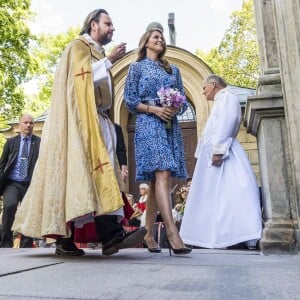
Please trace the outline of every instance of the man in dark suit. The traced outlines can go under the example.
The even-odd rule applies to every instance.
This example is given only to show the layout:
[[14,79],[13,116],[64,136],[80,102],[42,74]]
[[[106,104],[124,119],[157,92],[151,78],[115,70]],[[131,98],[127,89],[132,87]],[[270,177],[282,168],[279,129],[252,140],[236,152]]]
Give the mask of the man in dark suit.
[[128,175],[127,158],[127,152],[125,144],[124,137],[123,133],[122,128],[119,124],[115,123],[116,141],[116,153],[120,168],[121,168],[123,182],[126,183],[128,179]]
[[[3,197],[3,203],[2,230],[0,247],[5,248],[9,248],[13,247],[13,233],[11,229],[15,218],[15,215],[19,202],[21,202],[27,190],[30,183],[34,167],[38,157],[40,141],[40,137],[36,136],[32,134],[34,124],[32,116],[26,114],[20,117],[19,125],[20,135],[8,139],[4,147],[0,161],[0,193]],[[32,247],[33,239],[29,237],[21,236],[20,247],[26,248],[28,247]]]

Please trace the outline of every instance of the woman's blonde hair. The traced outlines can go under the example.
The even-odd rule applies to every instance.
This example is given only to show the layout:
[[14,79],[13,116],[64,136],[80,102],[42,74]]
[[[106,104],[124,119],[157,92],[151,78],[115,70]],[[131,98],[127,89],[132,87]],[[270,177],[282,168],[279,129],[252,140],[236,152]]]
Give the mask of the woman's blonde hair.
[[172,69],[168,61],[164,57],[164,56],[166,52],[166,46],[165,39],[162,32],[158,29],[156,28],[152,28],[154,29],[150,29],[143,34],[139,42],[139,46],[137,54],[137,61],[140,61],[146,57],[146,45],[151,35],[154,31],[157,31],[161,33],[164,41],[163,47],[163,51],[158,55],[158,59],[161,64],[161,65],[165,70],[167,73],[172,74]]

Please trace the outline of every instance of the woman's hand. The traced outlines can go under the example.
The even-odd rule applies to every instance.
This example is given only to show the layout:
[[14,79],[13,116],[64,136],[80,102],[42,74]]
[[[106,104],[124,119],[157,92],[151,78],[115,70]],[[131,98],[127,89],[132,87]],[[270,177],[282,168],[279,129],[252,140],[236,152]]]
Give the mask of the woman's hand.
[[167,122],[171,120],[176,114],[178,111],[179,110],[173,107],[169,107],[167,106],[163,107],[155,106],[151,106],[150,109],[151,109],[150,112],[154,114],[158,117],[165,122]]

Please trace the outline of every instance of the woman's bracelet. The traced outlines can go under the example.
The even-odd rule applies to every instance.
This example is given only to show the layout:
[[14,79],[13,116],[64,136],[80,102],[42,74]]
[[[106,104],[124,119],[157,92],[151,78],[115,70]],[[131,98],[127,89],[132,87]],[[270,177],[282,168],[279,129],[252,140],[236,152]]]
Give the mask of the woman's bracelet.
[[149,110],[150,106],[148,105],[147,104],[146,112],[147,116],[149,114]]

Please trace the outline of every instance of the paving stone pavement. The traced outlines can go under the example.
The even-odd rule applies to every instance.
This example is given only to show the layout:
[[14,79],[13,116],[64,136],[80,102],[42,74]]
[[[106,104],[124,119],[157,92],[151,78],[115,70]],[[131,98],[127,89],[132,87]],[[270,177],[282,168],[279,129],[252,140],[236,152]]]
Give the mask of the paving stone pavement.
[[241,250],[226,250],[194,249],[191,254],[183,256],[169,256],[168,249],[164,249],[160,254],[150,253],[145,249],[137,248],[121,250],[118,254],[109,257],[101,255],[101,250],[85,249],[86,255],[82,257],[74,257],[64,258],[54,256],[54,248],[34,248],[32,249],[0,249],[0,299],[14,299],[18,300],[37,299],[101,299],[105,300],[116,299],[120,300],[149,299],[183,299],[187,300],[200,299],[254,299],[252,300],[300,299],[300,255],[276,255],[264,256],[257,251]]

